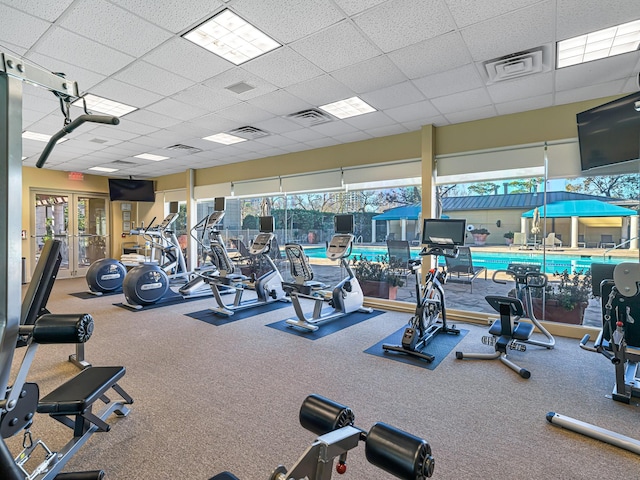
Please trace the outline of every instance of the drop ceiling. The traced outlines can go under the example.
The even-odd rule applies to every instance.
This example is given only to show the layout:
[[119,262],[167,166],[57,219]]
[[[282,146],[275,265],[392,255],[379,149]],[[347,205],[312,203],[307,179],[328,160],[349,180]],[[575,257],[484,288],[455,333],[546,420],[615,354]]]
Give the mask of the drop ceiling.
[[[56,147],[45,167],[59,170],[86,172],[93,166],[119,168],[108,176],[152,177],[244,161],[418,130],[424,124],[445,125],[638,91],[639,51],[558,70],[554,69],[556,41],[640,18],[639,0],[155,0],[0,0],[0,52],[8,52],[76,81],[82,93],[90,93],[137,107],[136,111],[122,117],[119,127],[86,124]],[[227,7],[280,43],[281,47],[238,66],[220,58],[182,38],[185,33]],[[64,120],[57,99],[48,91],[24,85],[23,129],[51,135],[61,128]],[[489,77],[485,63],[523,52],[542,51],[542,66],[529,73],[497,82]],[[342,120],[332,117],[326,122],[303,121],[297,114],[357,95],[378,111]],[[203,140],[207,135],[243,131],[248,141],[228,146]],[[24,165],[33,167],[45,143],[24,139],[23,146]],[[144,153],[169,157],[159,162],[135,157]],[[72,116],[81,115],[82,109],[72,106]]]

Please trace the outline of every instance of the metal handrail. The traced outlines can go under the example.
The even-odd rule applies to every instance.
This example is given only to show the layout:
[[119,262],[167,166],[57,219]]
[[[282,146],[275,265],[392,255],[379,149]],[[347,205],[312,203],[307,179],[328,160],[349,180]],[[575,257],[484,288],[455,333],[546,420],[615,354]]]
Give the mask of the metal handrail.
[[623,242],[612,247],[604,251],[603,255],[603,259],[606,259],[607,254],[612,251],[622,247],[627,244],[628,244],[633,240],[635,240],[640,239],[640,237],[636,236],[628,239]]

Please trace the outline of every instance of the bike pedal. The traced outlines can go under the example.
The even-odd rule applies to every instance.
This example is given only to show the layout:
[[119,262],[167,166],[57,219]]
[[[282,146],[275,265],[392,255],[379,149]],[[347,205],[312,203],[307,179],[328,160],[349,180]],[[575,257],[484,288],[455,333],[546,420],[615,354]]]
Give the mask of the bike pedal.
[[520,351],[521,352],[525,352],[526,350],[526,346],[522,344],[515,344],[513,343],[508,347],[512,350]]
[[496,341],[495,337],[491,336],[492,337],[487,336],[483,336],[482,338],[482,342],[484,345],[493,346],[495,345]]

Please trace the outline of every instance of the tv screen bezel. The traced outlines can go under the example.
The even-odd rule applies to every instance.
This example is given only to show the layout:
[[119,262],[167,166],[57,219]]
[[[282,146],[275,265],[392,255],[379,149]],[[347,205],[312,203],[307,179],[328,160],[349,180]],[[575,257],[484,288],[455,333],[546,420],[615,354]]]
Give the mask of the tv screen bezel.
[[[423,220],[422,238],[421,240],[422,244],[431,245],[437,245],[450,247],[457,246],[463,246],[465,242],[466,230],[466,219],[433,219],[427,218]],[[437,223],[445,223],[453,226],[457,224],[461,226],[459,238],[451,238],[453,243],[436,243],[431,241],[426,235],[428,232],[428,225],[436,224]]]
[[354,227],[354,216],[351,214],[343,214],[341,215],[336,215],[334,218],[334,229],[336,234],[352,234]]
[[[578,113],[576,115],[581,172],[597,173],[604,168],[636,161],[640,158],[640,109],[640,90],[628,95]],[[631,158],[618,158],[594,159],[590,153],[594,149],[587,146],[600,129],[598,125],[610,119],[617,111],[619,120],[626,118],[631,119],[635,118],[638,128],[630,130],[637,132],[636,136],[628,141],[629,148],[635,152]],[[612,152],[611,147],[621,143],[608,139],[599,143],[609,148],[606,152]],[[603,133],[615,134],[615,127],[616,122],[609,121],[606,129]],[[605,118],[598,119],[598,115]],[[624,116],[619,115],[624,111]]]
[[[108,181],[110,201],[141,202],[155,202],[155,184],[153,180],[140,180],[116,178],[109,178]],[[132,185],[139,185],[135,188],[131,188],[127,189],[126,184]],[[122,192],[127,192],[128,189],[131,195],[122,195]],[[145,193],[145,195],[140,195],[141,191]],[[137,195],[132,194],[137,191]],[[116,193],[120,191],[120,195]]]
[[274,231],[274,217],[272,216],[260,216],[259,219],[259,229],[260,233],[273,233]]
[[225,209],[225,197],[218,197],[214,198],[214,211],[224,211]]

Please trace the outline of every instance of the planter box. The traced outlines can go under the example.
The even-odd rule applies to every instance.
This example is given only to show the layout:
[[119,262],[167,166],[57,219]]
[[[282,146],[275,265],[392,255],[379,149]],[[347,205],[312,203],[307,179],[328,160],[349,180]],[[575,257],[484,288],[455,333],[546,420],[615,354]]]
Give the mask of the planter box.
[[480,246],[485,245],[488,234],[472,234],[472,235],[474,239],[474,244],[478,246]]
[[364,296],[394,300],[396,299],[398,286],[390,286],[387,282],[374,281],[368,280],[360,281],[359,280]]
[[534,314],[537,319],[569,324],[581,325],[583,321],[584,311],[588,304],[584,302],[580,304],[576,304],[572,310],[568,310],[561,306],[557,300],[547,300],[545,306],[545,315],[543,318],[542,305],[542,299],[538,298],[532,298]]

